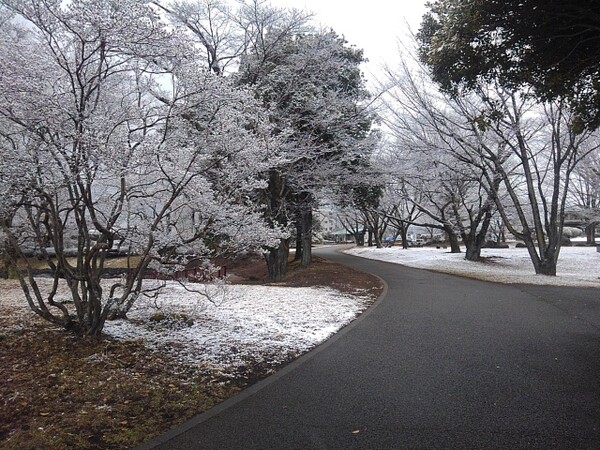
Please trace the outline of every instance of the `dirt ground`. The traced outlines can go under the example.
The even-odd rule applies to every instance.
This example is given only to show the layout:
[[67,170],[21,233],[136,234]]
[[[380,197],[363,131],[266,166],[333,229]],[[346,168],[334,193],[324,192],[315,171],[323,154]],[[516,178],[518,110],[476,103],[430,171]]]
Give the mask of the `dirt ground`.
[[[0,449],[120,449],[129,448],[165,431],[220,402],[283,366],[249,362],[245,369],[226,379],[215,375],[209,367],[182,367],[170,354],[150,350],[140,342],[119,342],[108,338],[99,343],[90,343],[41,321],[26,308],[18,283],[12,280],[0,280],[0,365],[2,372],[0,379]],[[277,285],[294,286],[329,286],[348,293],[372,289],[375,299],[383,289],[376,277],[315,257],[314,264],[306,269],[300,269],[292,261],[286,282]],[[265,262],[259,258],[247,258],[227,266],[233,283],[248,284],[268,284]]]

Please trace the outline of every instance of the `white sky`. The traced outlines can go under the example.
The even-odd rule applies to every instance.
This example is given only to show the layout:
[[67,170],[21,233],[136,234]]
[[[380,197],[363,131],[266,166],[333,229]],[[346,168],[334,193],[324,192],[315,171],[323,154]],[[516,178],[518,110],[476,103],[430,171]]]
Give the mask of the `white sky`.
[[371,81],[373,76],[381,65],[386,63],[392,65],[398,58],[398,39],[408,41],[409,29],[416,33],[420,24],[422,15],[426,12],[425,0],[280,0],[270,0],[273,6],[293,7],[309,11],[315,14],[315,22],[326,27],[331,28],[339,34],[344,36],[349,43],[364,50],[369,63],[364,69],[366,75]]

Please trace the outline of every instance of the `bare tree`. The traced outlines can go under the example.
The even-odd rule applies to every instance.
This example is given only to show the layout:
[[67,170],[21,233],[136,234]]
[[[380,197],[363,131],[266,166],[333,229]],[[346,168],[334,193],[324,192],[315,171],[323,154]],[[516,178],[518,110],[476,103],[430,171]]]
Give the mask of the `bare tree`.
[[207,69],[218,75],[224,75],[228,70],[233,71],[239,66],[241,59],[250,54],[255,54],[267,61],[275,54],[282,43],[292,35],[309,31],[308,23],[312,15],[294,8],[290,9],[275,7],[263,0],[248,0],[236,2],[233,7],[232,2],[220,0],[178,0],[168,4],[158,1],[151,2],[157,7],[166,13],[173,23],[183,28],[194,42],[200,45]]
[[[411,68],[406,60],[396,69],[388,69],[384,90],[385,122],[396,140],[399,177],[411,187],[411,192],[417,197],[412,200],[415,207],[430,219],[426,226],[442,229],[447,235],[453,252],[460,252],[459,235],[466,246],[466,259],[477,260],[486,239],[488,229],[494,210],[494,198],[497,194],[500,182],[490,167],[482,163],[477,151],[473,153],[469,125],[451,99],[438,93],[421,67]],[[482,189],[482,183],[488,183],[486,189]]]
[[[431,135],[444,144],[439,148],[471,170],[470,179],[479,181],[487,196],[482,205],[484,224],[490,220],[489,210],[494,204],[507,229],[516,237],[524,242],[528,249],[536,274],[555,275],[560,246],[571,176],[582,159],[598,147],[590,141],[592,133],[577,126],[575,117],[561,100],[540,104],[523,92],[513,92],[491,85],[480,85],[473,93],[451,98],[434,90],[426,72],[417,63],[410,69],[406,60],[399,70],[400,77],[390,70],[391,80],[399,80],[389,91],[392,100],[404,108],[391,108],[391,124],[400,128],[407,137],[409,129],[415,130],[420,143],[431,142]],[[482,217],[479,213],[470,217]]]
[[[592,151],[574,170],[570,189],[569,198],[572,203],[567,212],[573,215],[585,224],[585,228],[586,240],[588,244],[595,244],[595,238],[596,228],[600,220],[600,156],[598,151]],[[587,144],[593,145],[593,141]]]
[[[585,156],[596,149],[597,145],[585,146],[593,133],[581,130],[574,126],[574,116],[561,101],[533,106],[525,96],[497,89],[497,95],[492,98],[486,93],[483,97],[489,109],[490,117],[482,128],[492,133],[496,145],[505,146],[514,156],[519,166],[512,168],[499,164],[491,145],[486,143],[481,146],[484,156],[494,163],[512,203],[518,219],[518,227],[510,219],[504,204],[497,200],[498,210],[510,232],[525,243],[537,274],[556,275],[556,267],[560,251],[569,189],[573,171]],[[513,180],[516,172],[525,185],[521,192]]]

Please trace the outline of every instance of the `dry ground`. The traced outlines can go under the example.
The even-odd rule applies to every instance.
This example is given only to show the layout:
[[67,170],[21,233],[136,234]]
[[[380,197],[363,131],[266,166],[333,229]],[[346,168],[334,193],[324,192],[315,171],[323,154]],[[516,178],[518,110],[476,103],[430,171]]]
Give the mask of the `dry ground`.
[[[120,342],[109,339],[93,344],[42,322],[24,307],[17,307],[6,299],[20,298],[21,294],[15,281],[0,280],[0,406],[0,449],[116,449],[129,448],[165,431],[220,402],[282,367],[249,361],[233,380],[219,378],[207,367],[183,367],[168,354],[149,350],[140,342]],[[293,263],[285,286],[330,286],[345,292],[381,287],[376,278],[324,260],[317,258],[312,267],[302,270]],[[266,268],[262,260],[247,260],[233,264],[229,271],[235,283],[266,284]]]

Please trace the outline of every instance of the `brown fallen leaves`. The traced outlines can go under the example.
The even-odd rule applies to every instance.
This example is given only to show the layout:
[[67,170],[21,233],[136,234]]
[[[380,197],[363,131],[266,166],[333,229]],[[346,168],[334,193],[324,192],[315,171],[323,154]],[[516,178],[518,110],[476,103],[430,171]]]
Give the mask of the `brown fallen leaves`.
[[[169,353],[150,350],[140,342],[120,342],[107,340],[94,344],[43,323],[13,298],[19,290],[17,284],[2,280],[0,300],[0,449],[120,449],[129,448],[162,433],[233,395],[245,387],[271,374],[284,364],[250,361],[236,369],[226,378],[207,367],[186,367],[177,362]],[[310,269],[291,271],[286,284],[293,286],[330,285],[346,292],[369,291],[376,295],[381,292],[378,280],[371,276],[318,259]],[[247,262],[240,267],[241,281],[263,282],[264,263],[260,260]],[[290,360],[299,355],[285,355]]]

